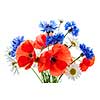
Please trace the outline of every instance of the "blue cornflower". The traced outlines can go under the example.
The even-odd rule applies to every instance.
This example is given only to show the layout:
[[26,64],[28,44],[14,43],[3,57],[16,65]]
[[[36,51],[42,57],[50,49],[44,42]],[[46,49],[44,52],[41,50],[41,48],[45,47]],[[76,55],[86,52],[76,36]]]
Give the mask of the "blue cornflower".
[[47,36],[46,40],[46,44],[47,46],[51,44],[53,45],[57,43],[58,43],[62,44],[64,39],[64,34],[62,33],[58,33],[52,36]]
[[86,47],[86,45],[84,44],[80,44],[80,48],[82,51],[84,56],[85,55],[88,59],[90,59],[95,56],[94,55],[92,48],[91,50],[90,47]]
[[56,31],[57,25],[55,22],[55,21],[52,20],[48,23],[44,21],[45,22],[40,22],[39,26],[42,30],[41,31],[49,33],[52,32],[54,32],[55,29]]
[[69,22],[66,22],[65,26],[64,26],[66,31],[67,29],[69,33],[70,32],[71,32],[73,36],[78,36],[79,28],[77,28],[76,23],[73,21]]
[[12,50],[9,52],[9,54],[11,57],[15,57],[16,50],[19,45],[24,41],[24,36],[19,37],[21,36],[19,36],[17,37],[12,40],[11,47]]

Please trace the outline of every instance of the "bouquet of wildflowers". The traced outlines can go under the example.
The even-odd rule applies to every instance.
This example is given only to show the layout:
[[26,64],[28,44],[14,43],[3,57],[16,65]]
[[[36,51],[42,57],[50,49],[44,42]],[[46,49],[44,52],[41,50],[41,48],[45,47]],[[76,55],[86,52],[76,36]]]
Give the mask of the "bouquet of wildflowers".
[[[65,22],[62,20],[58,20],[60,21],[56,22],[53,20],[52,20],[48,22],[44,21],[39,24],[40,29],[43,33],[37,36],[35,40],[26,40],[25,41],[24,36],[19,36],[15,38],[12,40],[10,48],[8,50],[7,56],[9,60],[10,61],[11,61],[12,68],[15,73],[18,72],[20,68],[25,68],[25,70],[27,70],[31,69],[37,77],[42,83],[57,83],[61,82],[61,79],[63,75],[65,75],[70,79],[74,80],[80,77],[81,73],[87,71],[88,68],[93,65],[95,60],[95,56],[92,49],[89,47],[88,47],[83,43],[79,43],[78,39],[79,29],[74,21],[69,22]],[[72,55],[72,49],[77,51],[80,53],[76,56]]]

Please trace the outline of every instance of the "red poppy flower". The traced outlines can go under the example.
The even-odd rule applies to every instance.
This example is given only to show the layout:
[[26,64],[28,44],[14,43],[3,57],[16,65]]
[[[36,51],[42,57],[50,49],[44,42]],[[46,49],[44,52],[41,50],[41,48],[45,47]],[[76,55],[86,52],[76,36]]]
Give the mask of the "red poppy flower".
[[26,70],[30,68],[35,60],[36,59],[36,55],[34,50],[34,46],[32,45],[33,43],[33,41],[27,40],[25,41],[17,48],[16,53],[16,57],[19,67],[25,67]]
[[34,42],[34,48],[39,49],[45,48],[46,46],[46,34],[41,34],[37,36],[35,41]]
[[79,67],[80,65],[80,68],[81,71],[86,71],[87,70],[89,66],[85,65],[84,63],[80,63]]
[[92,59],[90,59],[84,58],[82,62],[87,66],[92,66],[94,64],[95,58],[96,57],[92,57]]
[[91,59],[84,58],[82,62],[81,64],[80,62],[80,68],[82,71],[86,71],[88,68],[89,67],[93,65],[95,60],[95,56]]
[[71,63],[72,59],[69,49],[65,46],[61,44],[55,44],[52,49],[53,50],[46,51],[41,54],[38,64],[38,68],[39,72],[41,72],[49,69],[51,74],[51,75],[56,76],[58,76],[64,73],[67,66]]

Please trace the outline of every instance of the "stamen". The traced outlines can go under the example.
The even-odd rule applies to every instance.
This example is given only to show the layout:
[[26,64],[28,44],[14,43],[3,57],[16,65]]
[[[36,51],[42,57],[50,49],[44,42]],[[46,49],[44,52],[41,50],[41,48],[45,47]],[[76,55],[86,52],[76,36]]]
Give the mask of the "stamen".
[[76,44],[74,41],[71,41],[71,43],[75,48]]
[[32,57],[32,54],[30,52],[29,57]]
[[72,75],[75,75],[76,73],[76,69],[72,68],[70,71],[71,76]]
[[56,58],[54,56],[52,57],[51,58],[51,62],[56,62]]

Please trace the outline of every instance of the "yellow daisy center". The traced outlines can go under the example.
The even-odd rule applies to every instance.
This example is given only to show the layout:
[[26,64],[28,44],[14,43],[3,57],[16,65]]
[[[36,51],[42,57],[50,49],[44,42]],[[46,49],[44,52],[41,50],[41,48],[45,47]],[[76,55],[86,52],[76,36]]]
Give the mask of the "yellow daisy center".
[[71,41],[71,43],[74,47],[75,46],[77,45],[75,41]]
[[17,62],[13,61],[12,64],[13,65],[17,64]]
[[70,71],[71,76],[72,75],[75,75],[76,73],[76,69],[72,68]]

